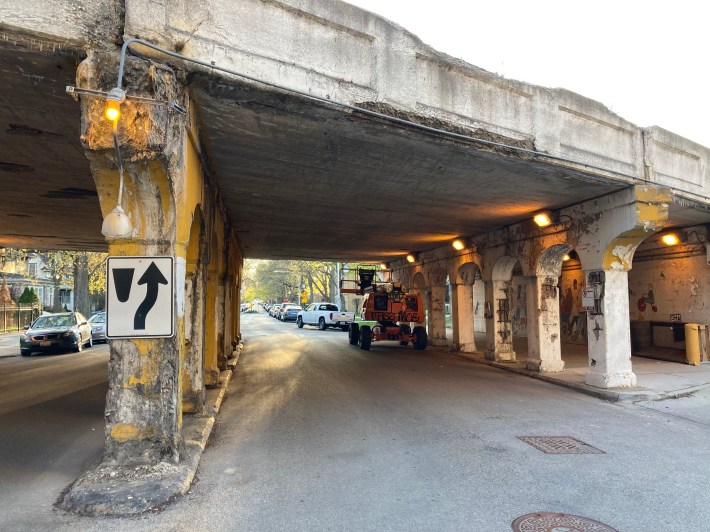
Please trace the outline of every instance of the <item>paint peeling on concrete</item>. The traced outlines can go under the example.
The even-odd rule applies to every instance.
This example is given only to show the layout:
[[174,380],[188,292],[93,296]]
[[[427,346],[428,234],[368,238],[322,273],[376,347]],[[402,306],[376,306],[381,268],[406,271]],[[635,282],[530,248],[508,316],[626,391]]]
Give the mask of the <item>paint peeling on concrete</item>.
[[611,269],[621,270],[628,269],[628,267],[631,263],[633,255],[633,251],[635,250],[635,245],[630,244],[628,245],[618,245],[614,247],[611,253],[612,256],[619,258],[621,262],[612,262],[610,265]]

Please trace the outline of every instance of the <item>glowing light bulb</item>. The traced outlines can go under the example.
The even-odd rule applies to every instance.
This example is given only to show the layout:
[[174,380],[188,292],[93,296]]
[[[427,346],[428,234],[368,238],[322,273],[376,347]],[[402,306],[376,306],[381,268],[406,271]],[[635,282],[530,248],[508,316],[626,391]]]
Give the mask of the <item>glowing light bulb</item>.
[[115,122],[120,116],[120,103],[116,101],[112,100],[107,100],[106,104],[105,115],[110,121]]
[[676,245],[680,242],[680,240],[677,235],[672,233],[669,233],[662,236],[661,239],[664,244],[669,246]]

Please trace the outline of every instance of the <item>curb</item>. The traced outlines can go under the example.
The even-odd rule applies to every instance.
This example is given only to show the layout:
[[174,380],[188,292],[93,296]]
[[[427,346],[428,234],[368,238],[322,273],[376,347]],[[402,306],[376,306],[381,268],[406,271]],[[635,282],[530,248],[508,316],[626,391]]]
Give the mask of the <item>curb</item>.
[[593,387],[586,384],[570,382],[526,369],[527,368],[520,368],[458,352],[460,353],[453,353],[462,358],[478,363],[537,379],[552,384],[574,390],[587,395],[611,402],[655,401],[670,398],[675,396],[688,394],[698,390],[684,390],[680,393],[658,393],[646,390],[640,391],[615,391]]
[[83,515],[116,517],[136,515],[163,507],[188,491],[194,479],[199,463],[212,431],[218,413],[237,364],[243,346],[240,342],[227,363],[228,368],[220,373],[219,386],[206,391],[204,414],[184,417],[182,430],[183,440],[178,465],[164,462],[153,465],[129,466],[118,466],[106,463],[100,464],[77,479],[57,506],[66,511]]

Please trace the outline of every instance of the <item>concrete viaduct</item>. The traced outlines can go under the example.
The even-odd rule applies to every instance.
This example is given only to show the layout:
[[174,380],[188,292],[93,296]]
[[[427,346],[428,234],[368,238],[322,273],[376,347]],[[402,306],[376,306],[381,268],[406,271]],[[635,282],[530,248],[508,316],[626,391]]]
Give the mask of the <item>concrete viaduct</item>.
[[[683,313],[683,321],[707,323],[710,297],[706,244],[710,219],[710,150],[658,127],[640,128],[581,95],[506,79],[433,50],[407,31],[377,16],[334,0],[254,0],[156,3],[150,0],[25,2],[0,0],[0,174],[2,178],[0,246],[106,251],[111,255],[171,255],[176,261],[175,337],[112,341],[106,414],[106,459],[122,465],[179,461],[185,415],[202,412],[206,390],[216,384],[239,338],[238,297],[244,258],[304,258],[387,263],[404,285],[427,294],[430,342],[445,344],[444,301],[447,281],[452,289],[453,349],[465,351],[484,350],[492,360],[526,359],[529,368],[541,371],[562,370],[561,348],[571,312],[558,303],[565,282],[565,255],[576,264],[573,299],[582,285],[596,287],[595,310],[573,324],[584,332],[589,350],[588,384],[600,387],[631,387],[636,383],[631,362],[630,323],[650,318],[634,305],[639,296],[664,313]],[[116,126],[125,174],[122,206],[133,228],[127,236],[103,238],[102,219],[118,204],[119,174],[111,122],[104,115],[107,91],[116,87],[121,45],[129,38],[143,39],[128,46],[120,88],[127,94]],[[528,353],[514,353],[515,300],[524,300]],[[680,240],[671,252],[658,239],[671,230]],[[544,210],[551,222],[539,228],[531,218]],[[486,330],[486,346],[474,345],[474,330]],[[672,296],[667,305],[659,300],[662,289]],[[64,87],[77,86],[73,99]]]

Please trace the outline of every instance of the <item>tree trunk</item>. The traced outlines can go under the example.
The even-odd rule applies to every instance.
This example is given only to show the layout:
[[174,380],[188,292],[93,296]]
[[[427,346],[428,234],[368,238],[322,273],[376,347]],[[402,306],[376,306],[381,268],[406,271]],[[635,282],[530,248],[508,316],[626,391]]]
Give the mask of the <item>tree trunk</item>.
[[54,283],[52,312],[55,313],[61,312],[64,310],[60,300],[60,279],[57,279],[57,275],[55,273]]
[[80,253],[75,257],[74,266],[74,311],[79,312],[85,316],[91,316],[91,303],[89,289],[89,272],[88,255],[85,253]]

